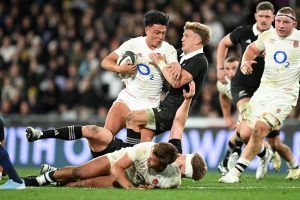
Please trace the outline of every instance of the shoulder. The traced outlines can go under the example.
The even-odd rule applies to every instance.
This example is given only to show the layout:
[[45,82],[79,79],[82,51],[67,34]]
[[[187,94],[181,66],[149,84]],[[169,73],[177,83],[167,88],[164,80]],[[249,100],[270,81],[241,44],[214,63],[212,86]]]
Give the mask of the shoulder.
[[160,47],[161,48],[167,50],[176,52],[176,49],[173,47],[175,46],[173,46],[167,42],[165,41],[163,41]]
[[254,25],[250,25],[246,26],[240,26],[234,29],[231,33],[246,33],[244,32],[249,33],[249,31],[252,31],[252,26]]
[[178,166],[174,163],[173,163],[169,165],[167,165],[169,166],[165,169],[164,174],[162,178],[160,187],[163,188],[178,188],[181,184],[181,172]]

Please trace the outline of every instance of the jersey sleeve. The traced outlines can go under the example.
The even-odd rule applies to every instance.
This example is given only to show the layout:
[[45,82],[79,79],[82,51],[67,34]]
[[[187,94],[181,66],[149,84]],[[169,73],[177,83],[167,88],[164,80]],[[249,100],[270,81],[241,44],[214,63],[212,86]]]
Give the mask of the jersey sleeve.
[[169,64],[173,62],[177,62],[178,64],[177,56],[177,52],[175,48],[171,45],[168,45],[166,52],[166,60],[167,64]]
[[114,51],[118,56],[121,56],[124,52],[129,50],[132,49],[133,41],[132,39],[126,41],[120,46],[119,47],[119,48]]
[[145,143],[140,143],[132,147],[131,147],[127,150],[127,154],[131,161],[136,162],[134,161],[142,160],[144,158],[149,156],[153,145],[155,144],[151,142],[143,142]]
[[242,27],[238,27],[236,28],[231,32],[229,36],[231,40],[232,43],[234,44],[238,44],[240,41],[241,36],[242,32]]
[[254,43],[257,48],[262,51],[265,50],[265,43],[267,40],[268,35],[269,37],[269,32],[267,31],[268,32],[264,32],[259,35],[257,39]]
[[181,183],[181,172],[180,170],[175,163],[173,163],[169,166],[171,166],[161,184],[161,188],[176,188],[180,187]]

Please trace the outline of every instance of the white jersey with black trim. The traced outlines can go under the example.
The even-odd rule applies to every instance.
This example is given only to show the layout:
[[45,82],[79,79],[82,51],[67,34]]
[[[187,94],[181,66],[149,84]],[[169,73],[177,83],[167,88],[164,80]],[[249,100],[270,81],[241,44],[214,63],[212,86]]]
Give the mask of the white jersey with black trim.
[[126,169],[126,173],[131,182],[136,186],[141,185],[151,185],[157,188],[178,188],[181,184],[181,172],[177,165],[173,163],[167,166],[166,169],[161,172],[157,172],[151,168],[149,168],[147,164],[147,160],[150,156],[152,148],[156,143],[150,142],[143,142],[131,147],[124,148],[118,151],[112,153],[106,154],[110,162],[111,166],[121,158],[127,153],[128,157],[133,161],[134,165]]
[[175,48],[167,42],[163,41],[161,45],[159,45],[155,50],[151,50],[146,43],[146,37],[140,37],[131,39],[123,43],[118,49],[113,52],[117,53],[120,57],[125,51],[131,51],[139,56],[137,60],[138,64],[137,69],[137,73],[129,81],[125,81],[126,87],[127,92],[134,96],[134,97],[152,101],[150,102],[156,101],[158,106],[160,99],[160,95],[163,85],[163,77],[161,73],[160,69],[151,64],[150,65],[151,59],[147,56],[151,53],[158,53],[166,55],[166,63],[168,64],[173,62],[177,62],[177,52]]
[[280,93],[289,101],[291,105],[296,105],[299,91],[300,62],[300,31],[296,29],[287,37],[283,38],[278,36],[275,29],[266,31],[260,35],[255,43],[256,47],[261,50],[265,50],[265,68],[261,79],[261,83],[260,87],[267,88],[265,89],[275,93]]
[[219,92],[220,93],[225,94],[228,98],[232,100],[231,87],[230,89],[231,80],[226,77],[225,78],[227,82],[226,84],[222,83],[221,81],[217,81],[217,89]]

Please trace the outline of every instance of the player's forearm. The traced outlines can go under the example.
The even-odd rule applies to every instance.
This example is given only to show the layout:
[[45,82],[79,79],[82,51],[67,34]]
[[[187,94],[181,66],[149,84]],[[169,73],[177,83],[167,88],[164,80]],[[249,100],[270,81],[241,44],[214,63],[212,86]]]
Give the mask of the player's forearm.
[[248,45],[245,52],[244,53],[242,59],[241,66],[242,66],[244,62],[253,60],[258,56],[260,52],[256,47],[254,43],[253,43],[249,45]]
[[225,59],[227,55],[229,47],[232,46],[229,36],[228,35],[224,37],[220,42],[218,46],[217,53],[217,70],[221,70],[224,69],[224,65]]
[[105,69],[109,71],[115,72],[119,72],[118,68],[119,70],[118,66],[114,60],[110,58],[104,58],[101,64],[101,66]]
[[191,104],[192,98],[189,99],[185,99],[182,104],[178,109],[176,113],[175,119],[177,123],[180,123],[183,127],[188,117],[189,109]]
[[222,94],[220,94],[219,97],[220,104],[222,112],[224,117],[230,117],[231,115],[231,101],[226,95]]
[[135,188],[128,179],[124,169],[121,168],[117,165],[113,165],[111,169],[111,175],[113,175],[116,179],[116,180],[120,185],[122,188],[127,189]]

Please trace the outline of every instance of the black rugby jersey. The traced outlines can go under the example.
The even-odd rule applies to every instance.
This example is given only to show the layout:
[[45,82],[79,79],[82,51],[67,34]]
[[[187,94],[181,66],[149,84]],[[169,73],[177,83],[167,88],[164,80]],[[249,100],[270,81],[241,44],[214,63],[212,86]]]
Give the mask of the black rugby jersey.
[[[239,67],[237,71],[236,70],[236,74],[233,78],[231,84],[234,85],[238,84],[239,85],[244,85],[253,88],[258,88],[260,83],[261,78],[264,70],[264,57],[260,55],[255,59],[257,63],[252,65],[253,69],[253,70],[252,74],[248,75],[244,75],[241,71]],[[244,26],[238,27],[231,32],[229,36],[231,40],[234,45],[239,44],[241,45],[242,55],[243,55],[248,45],[257,40],[258,36],[259,35],[254,35],[253,29],[253,25],[248,25],[250,26]]]
[[[182,68],[188,72],[193,76],[193,80],[195,83],[195,94],[192,101],[192,104],[200,92],[201,89],[207,74],[208,64],[207,58],[206,57],[204,53],[200,53],[188,59],[183,61],[181,65]],[[184,89],[189,92],[189,85],[188,83],[183,86],[179,88],[173,88],[170,84],[168,91],[164,100],[160,103],[160,107],[164,107],[168,109],[169,112],[174,114],[174,117],[177,110],[180,106],[184,100],[183,93],[183,89]],[[181,52],[179,50],[178,55],[181,55]]]

